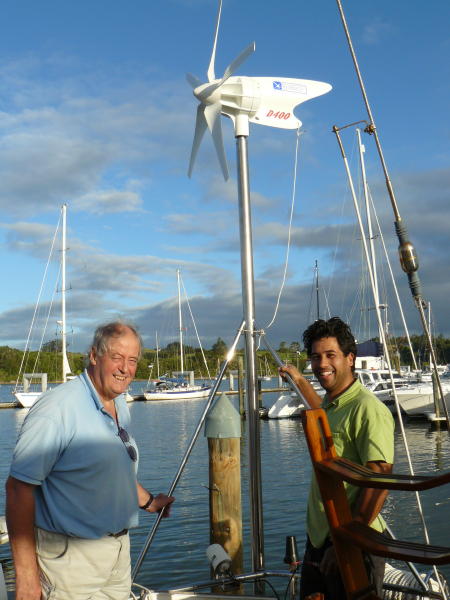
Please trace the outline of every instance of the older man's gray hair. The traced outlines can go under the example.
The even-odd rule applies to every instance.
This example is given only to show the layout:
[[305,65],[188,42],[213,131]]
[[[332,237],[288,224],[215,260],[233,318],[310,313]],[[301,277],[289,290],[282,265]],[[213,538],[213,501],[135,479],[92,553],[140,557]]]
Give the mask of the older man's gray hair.
[[134,325],[124,321],[119,320],[101,325],[99,325],[95,331],[91,346],[90,348],[95,351],[98,356],[102,356],[109,350],[110,339],[120,337],[126,333],[126,330],[131,330],[136,337],[139,343],[139,359],[141,355],[143,344],[141,336]]

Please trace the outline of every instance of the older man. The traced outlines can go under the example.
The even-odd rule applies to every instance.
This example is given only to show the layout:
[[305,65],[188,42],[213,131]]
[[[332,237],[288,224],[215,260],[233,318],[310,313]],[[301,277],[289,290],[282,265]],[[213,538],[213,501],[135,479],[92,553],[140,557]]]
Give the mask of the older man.
[[89,355],[89,365],[82,375],[46,393],[33,405],[24,421],[17,443],[7,484],[7,522],[16,573],[16,600],[63,599],[101,599],[128,600],[131,585],[129,539],[128,530],[138,524],[138,507],[150,512],[165,510],[166,517],[174,498],[161,494],[154,496],[139,484],[136,477],[138,454],[136,445],[128,430],[130,415],[123,395],[134,377],[141,351],[141,338],[133,326],[120,322],[114,322],[97,328]]
[[[312,408],[322,407],[326,411],[337,453],[358,464],[366,466],[376,472],[389,473],[392,469],[394,453],[394,423],[390,411],[354,377],[356,343],[349,326],[336,316],[326,321],[317,319],[302,335],[313,373],[326,393],[323,400],[317,395],[308,381],[291,364],[280,368],[281,375],[288,373],[299,387]],[[346,600],[346,593],[338,570],[334,548],[330,537],[327,519],[315,477],[313,477],[308,503],[307,516],[307,541],[301,575],[301,598],[320,591],[326,600]],[[387,491],[348,486],[346,490],[355,518],[382,532],[386,525],[379,513],[387,495]],[[380,596],[384,572],[384,558],[366,555],[365,559],[369,578]]]

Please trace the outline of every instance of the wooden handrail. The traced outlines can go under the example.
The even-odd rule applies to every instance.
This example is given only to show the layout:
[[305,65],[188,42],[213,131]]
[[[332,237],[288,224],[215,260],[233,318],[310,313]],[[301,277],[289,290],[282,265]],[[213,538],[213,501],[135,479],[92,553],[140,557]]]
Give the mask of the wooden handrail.
[[444,547],[398,540],[379,532],[359,521],[353,521],[335,529],[335,535],[347,542],[351,542],[368,553],[389,558],[401,560],[409,562],[417,562],[423,564],[435,565],[450,564],[450,547]]
[[382,489],[397,490],[420,491],[435,488],[450,482],[450,472],[445,473],[437,476],[396,474],[390,474],[378,473],[364,466],[359,465],[341,457],[335,457],[331,459],[325,459],[317,464],[317,468],[321,471],[327,472],[331,475],[359,487],[366,487]]

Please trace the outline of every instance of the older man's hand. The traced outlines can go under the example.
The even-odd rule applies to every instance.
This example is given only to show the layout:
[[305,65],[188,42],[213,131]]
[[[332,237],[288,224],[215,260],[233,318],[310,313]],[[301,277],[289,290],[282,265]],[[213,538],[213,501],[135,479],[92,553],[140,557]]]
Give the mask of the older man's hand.
[[157,512],[161,512],[165,508],[163,515],[163,518],[166,518],[170,516],[170,511],[172,503],[175,501],[175,497],[166,495],[162,493],[160,493],[154,497],[151,503],[146,510],[152,513]]

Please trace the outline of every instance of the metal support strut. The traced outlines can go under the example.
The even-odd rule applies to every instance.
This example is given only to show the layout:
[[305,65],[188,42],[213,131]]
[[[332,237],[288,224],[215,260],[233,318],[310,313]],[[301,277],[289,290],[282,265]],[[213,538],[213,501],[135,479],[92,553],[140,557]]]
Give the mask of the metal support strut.
[[247,146],[247,135],[237,135],[236,140],[238,167],[238,188],[241,255],[242,288],[244,320],[246,324],[245,333],[246,379],[246,395],[248,431],[249,475],[249,495],[252,549],[252,567],[255,572],[264,569],[264,551],[261,476],[259,407],[257,389],[255,337],[255,313],[251,215]]

